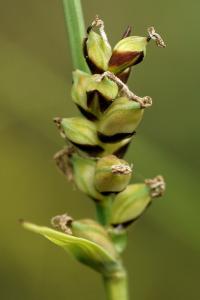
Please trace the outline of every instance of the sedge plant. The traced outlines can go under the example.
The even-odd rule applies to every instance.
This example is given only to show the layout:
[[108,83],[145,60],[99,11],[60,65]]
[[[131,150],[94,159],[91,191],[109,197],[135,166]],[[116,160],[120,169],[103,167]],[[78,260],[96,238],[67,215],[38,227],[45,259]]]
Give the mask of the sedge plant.
[[66,213],[53,217],[51,221],[52,228],[37,225],[23,221],[24,227],[45,237],[55,244],[61,247],[82,263],[88,266],[101,274],[104,282],[107,300],[128,300],[127,273],[122,260],[122,256],[127,244],[127,233],[128,227],[141,217],[144,212],[155,198],[162,196],[165,189],[165,183],[163,177],[159,175],[152,179],[147,179],[143,182],[135,183],[130,183],[132,175],[135,171],[132,165],[123,158],[146,111],[152,106],[152,99],[148,96],[140,97],[130,90],[127,83],[132,68],[143,61],[148,43],[154,40],[159,47],[165,47],[164,41],[153,27],[148,28],[146,36],[131,36],[131,27],[128,27],[119,42],[112,48],[108,40],[103,21],[97,16],[87,29],[86,34],[80,0],[63,0],[64,9],[71,48],[74,68],[72,90],[71,95],[73,101],[82,115],[70,118],[58,117],[53,120],[66,144],[62,150],[55,154],[54,158],[58,167],[76,187],[92,200],[96,208],[97,214],[96,220],[89,218],[77,220]]

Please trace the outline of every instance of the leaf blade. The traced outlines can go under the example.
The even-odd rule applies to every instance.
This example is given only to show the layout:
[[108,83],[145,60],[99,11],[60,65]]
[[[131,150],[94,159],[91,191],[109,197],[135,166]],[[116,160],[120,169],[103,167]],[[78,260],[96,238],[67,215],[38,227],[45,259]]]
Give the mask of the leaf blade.
[[32,223],[26,222],[22,222],[23,227],[31,231],[39,234],[43,236],[55,244],[63,248],[63,249],[74,257],[79,261],[86,265],[91,267],[97,271],[106,274],[114,270],[119,268],[119,263],[106,251],[100,246],[95,243],[85,239],[72,236],[44,226],[39,226]]

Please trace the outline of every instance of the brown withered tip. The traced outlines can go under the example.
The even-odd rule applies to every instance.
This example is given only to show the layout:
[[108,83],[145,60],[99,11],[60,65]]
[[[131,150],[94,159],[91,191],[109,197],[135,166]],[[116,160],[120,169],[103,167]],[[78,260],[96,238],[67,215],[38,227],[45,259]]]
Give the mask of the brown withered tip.
[[61,124],[62,118],[60,117],[55,117],[54,116],[53,121],[57,126],[60,126]]
[[153,104],[152,99],[150,96],[146,96],[142,98],[140,99],[142,99],[141,106],[142,108],[146,108],[152,106],[152,102]]
[[132,168],[128,165],[119,164],[117,165],[113,165],[111,168],[113,174],[123,175],[127,175],[132,173]]
[[60,158],[64,156],[70,157],[75,151],[74,147],[72,146],[67,146],[69,147],[65,147],[65,148],[60,150],[54,154],[53,159],[55,159],[55,160]]
[[56,117],[52,119],[54,120],[53,121],[57,127],[60,133],[61,137],[65,138],[65,134],[61,126],[62,118],[60,117]]
[[146,184],[150,187],[151,191],[151,195],[153,198],[156,197],[162,196],[164,193],[166,188],[166,184],[164,180],[163,176],[159,175],[154,178],[152,179],[147,179],[145,180],[145,184]]
[[23,218],[19,218],[18,220],[19,224],[23,225],[25,221]]
[[67,234],[72,234],[71,228],[70,228],[73,221],[73,218],[71,217],[66,213],[65,214],[54,216],[51,220],[51,225],[55,228],[62,231],[63,232]]
[[132,28],[129,24],[123,34],[121,39],[123,39],[130,36],[131,34]]
[[75,151],[75,150],[73,146],[69,146],[69,147],[63,149],[57,152],[53,157],[59,170],[66,176],[68,181],[71,182],[73,181],[73,170],[72,165],[70,161],[71,154],[72,155]]
[[156,32],[154,27],[152,26],[147,29],[148,33],[148,35],[147,40],[150,41],[151,39],[156,41],[157,46],[160,47],[165,48],[166,46],[166,45],[160,34],[159,34]]

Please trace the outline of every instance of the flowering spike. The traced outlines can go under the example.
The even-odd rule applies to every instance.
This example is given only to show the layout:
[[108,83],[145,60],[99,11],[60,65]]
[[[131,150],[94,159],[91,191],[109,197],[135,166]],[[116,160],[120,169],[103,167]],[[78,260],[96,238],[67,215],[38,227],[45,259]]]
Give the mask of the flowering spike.
[[[69,146],[55,154],[54,158],[58,167],[77,188],[92,199],[96,203],[98,220],[104,227],[92,220],[86,219],[75,221],[66,214],[55,216],[51,222],[55,230],[25,222],[22,223],[24,227],[42,235],[63,248],[81,262],[102,273],[107,280],[113,277],[118,280],[116,285],[114,281],[113,292],[118,285],[119,274],[124,279],[124,272],[119,254],[123,251],[126,245],[127,235],[126,227],[142,215],[154,198],[164,195],[165,183],[162,176],[158,176],[152,179],[146,179],[144,183],[129,184],[132,173],[132,165],[121,159],[125,154],[133,136],[143,117],[144,110],[152,105],[152,100],[150,96],[140,97],[131,91],[126,83],[131,72],[131,67],[141,62],[145,56],[147,43],[154,39],[159,47],[165,47],[165,43],[153,27],[148,28],[148,37],[130,36],[132,27],[128,26],[121,39],[112,50],[104,27],[104,23],[97,15],[87,31],[87,36],[84,41],[84,55],[92,74],[86,73],[80,70],[74,70],[73,75],[72,98],[83,116],[68,118],[55,118],[54,121],[61,135],[65,139]],[[115,292],[119,299],[124,298],[124,293],[119,295]]]

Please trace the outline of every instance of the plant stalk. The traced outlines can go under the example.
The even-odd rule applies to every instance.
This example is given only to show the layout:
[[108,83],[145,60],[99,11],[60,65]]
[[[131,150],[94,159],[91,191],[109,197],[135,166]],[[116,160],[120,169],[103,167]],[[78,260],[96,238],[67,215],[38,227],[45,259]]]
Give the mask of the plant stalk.
[[107,201],[100,201],[96,203],[96,213],[98,222],[102,225],[105,226],[109,225],[110,213],[112,202],[112,198],[108,199],[105,200]]
[[79,0],[63,0],[64,12],[66,25],[69,37],[69,41],[71,49],[71,52],[73,63],[74,68],[89,73],[89,70],[83,55],[83,41],[86,35],[85,34],[85,27],[83,15],[82,10],[81,1]]
[[125,271],[123,269],[123,271],[107,277],[104,276],[104,284],[107,298],[105,299],[110,300],[127,300],[129,299],[128,290],[127,276]]

